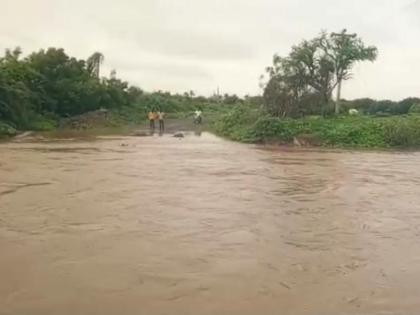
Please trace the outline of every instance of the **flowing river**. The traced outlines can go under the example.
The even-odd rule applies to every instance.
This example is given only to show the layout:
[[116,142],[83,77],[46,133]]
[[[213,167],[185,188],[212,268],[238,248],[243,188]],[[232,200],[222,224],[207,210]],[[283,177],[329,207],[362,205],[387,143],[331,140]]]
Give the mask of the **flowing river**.
[[176,315],[331,314],[420,314],[420,152],[360,152],[283,148],[266,148],[229,142],[205,133],[199,136],[192,134],[180,140],[167,135],[160,137],[105,137],[93,139],[8,142],[0,144],[0,315],[134,315]]

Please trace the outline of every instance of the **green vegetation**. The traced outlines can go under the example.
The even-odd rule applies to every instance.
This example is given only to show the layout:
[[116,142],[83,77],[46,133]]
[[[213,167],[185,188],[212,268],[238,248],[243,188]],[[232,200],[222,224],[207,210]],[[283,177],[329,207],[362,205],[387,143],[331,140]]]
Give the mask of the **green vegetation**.
[[[325,116],[333,108],[336,115],[340,113],[341,84],[352,77],[351,69],[357,62],[366,61],[375,61],[378,52],[375,46],[366,46],[356,34],[347,34],[346,29],[341,32],[328,34],[323,31],[319,36],[309,40],[305,40],[292,48],[288,56],[284,57],[274,54],[272,65],[267,68],[268,82],[263,84],[265,105],[266,109],[271,115],[279,117],[296,117],[320,112]],[[335,104],[331,104],[333,90],[337,90],[337,100]]]
[[[63,49],[51,48],[32,53],[23,59],[21,49],[7,50],[0,60],[0,136],[13,136],[20,130],[49,131],[58,127],[79,130],[111,127],[115,128],[138,126],[145,123],[146,113],[150,110],[162,110],[177,124],[191,124],[193,111],[200,108],[204,113],[205,121],[216,133],[234,140],[245,142],[260,142],[293,143],[301,145],[314,145],[367,148],[388,147],[420,147],[420,98],[407,98],[401,101],[363,99],[351,100],[341,99],[341,84],[352,77],[351,69],[358,62],[376,60],[378,53],[375,46],[366,46],[357,34],[349,34],[344,30],[338,33],[322,33],[318,36],[294,46],[286,57],[274,56],[272,65],[267,67],[268,81],[261,85],[264,91],[262,96],[240,98],[235,95],[214,95],[210,97],[196,96],[192,90],[179,95],[161,91],[148,93],[117,78],[116,71],[111,71],[109,77],[101,77],[101,66],[105,57],[97,51],[84,61],[68,56]],[[336,102],[332,100],[333,91],[337,91]]]
[[409,110],[409,113],[416,114],[420,114],[420,99],[416,100],[418,101],[418,103],[411,106]]
[[409,115],[388,117],[344,116],[325,118],[318,116],[311,116],[299,119],[273,117],[268,114],[264,114],[254,109],[242,106],[236,108],[226,115],[215,124],[215,129],[218,134],[237,141],[247,142],[274,143],[289,144],[296,142],[306,145],[371,148],[402,147],[415,147],[420,146],[420,115]]
[[[0,120],[1,124],[0,134],[11,135],[13,129],[44,131],[53,129],[60,125],[69,126],[68,121],[75,121],[78,116],[83,120],[83,114],[94,112],[107,112],[106,119],[98,119],[107,126],[118,126],[122,124],[137,124],[144,121],[147,111],[159,109],[168,113],[185,112],[191,112],[199,108],[211,113],[216,108],[227,106],[233,102],[239,102],[239,98],[234,95],[230,96],[205,98],[196,95],[191,91],[182,95],[160,91],[148,93],[117,78],[115,70],[111,71],[110,77],[100,77],[100,70],[104,57],[101,53],[97,52],[85,60],[81,60],[68,56],[63,49],[51,48],[32,53],[23,59],[21,49],[17,48],[13,50],[6,50],[4,56],[0,58]],[[87,121],[81,124],[80,129],[92,127]]]
[[[377,58],[377,49],[373,46],[365,46],[362,40],[355,34],[349,34],[344,30],[342,32],[328,34],[324,32],[312,40],[306,40],[295,46],[287,57],[274,56],[272,65],[266,69],[269,77],[268,82],[262,85],[264,89],[262,108],[241,106],[234,109],[215,124],[215,129],[218,134],[241,142],[270,142],[287,144],[369,148],[400,147],[411,147],[420,146],[420,116],[406,114],[411,113],[418,113],[420,100],[416,98],[408,98],[400,102],[380,101],[365,99],[347,101],[340,98],[342,82],[351,78],[351,70],[355,63],[366,60],[373,61]],[[332,92],[337,90],[337,100],[332,103]],[[350,110],[360,115],[348,116]]]
[[398,102],[387,100],[381,100],[379,101],[367,98],[362,99],[358,99],[350,101],[344,100],[341,101],[342,109],[342,113],[348,113],[349,110],[353,108],[358,110],[360,114],[366,115],[379,116],[405,115],[409,113],[416,113],[416,110],[419,109],[418,104],[420,104],[420,98],[415,98],[411,97]]
[[95,76],[95,72],[90,70],[85,61],[67,56],[63,49],[52,48],[34,53],[22,59],[21,49],[17,48],[13,51],[7,50],[4,57],[0,58],[0,121],[6,122],[15,128],[23,130],[27,129],[34,130],[48,130],[55,127],[60,118],[81,114],[85,112],[102,108],[116,108],[127,104],[135,91],[129,91],[126,83],[114,78],[100,80]]
[[0,121],[0,138],[6,136],[12,136],[16,135],[17,132],[16,129],[9,125],[5,123]]

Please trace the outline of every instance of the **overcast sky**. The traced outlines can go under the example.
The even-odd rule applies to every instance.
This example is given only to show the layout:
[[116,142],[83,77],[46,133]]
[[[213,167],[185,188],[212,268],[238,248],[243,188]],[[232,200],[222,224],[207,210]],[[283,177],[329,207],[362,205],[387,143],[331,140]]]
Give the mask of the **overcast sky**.
[[320,30],[338,31],[344,28],[357,33],[369,44],[375,44],[379,49],[379,59],[374,64],[364,63],[354,68],[355,78],[344,85],[343,98],[365,97],[399,99],[409,96],[420,96],[420,0],[205,0],[0,0],[0,49],[21,46],[25,53],[52,46],[65,48],[68,53],[80,58],[85,58],[95,51],[101,51],[106,57],[102,75],[107,75],[114,67],[120,77],[147,90],[168,90],[172,92],[181,92],[192,90],[199,94],[209,95],[219,86],[222,93],[236,93],[240,95],[261,93],[259,86],[259,77],[270,63],[273,53],[287,54],[291,45],[305,38],[316,36]]

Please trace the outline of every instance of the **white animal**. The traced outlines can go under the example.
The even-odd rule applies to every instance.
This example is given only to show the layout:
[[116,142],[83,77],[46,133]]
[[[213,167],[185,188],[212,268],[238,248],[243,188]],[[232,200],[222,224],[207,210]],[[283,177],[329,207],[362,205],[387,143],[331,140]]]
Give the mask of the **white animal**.
[[349,111],[349,115],[358,115],[359,113],[360,112],[356,109],[350,109]]

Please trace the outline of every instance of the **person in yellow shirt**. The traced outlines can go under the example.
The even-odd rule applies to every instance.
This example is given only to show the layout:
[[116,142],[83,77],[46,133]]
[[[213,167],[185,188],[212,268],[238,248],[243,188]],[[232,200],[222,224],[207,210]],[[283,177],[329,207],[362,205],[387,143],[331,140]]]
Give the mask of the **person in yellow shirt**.
[[148,117],[150,125],[150,128],[153,132],[155,129],[155,121],[157,117],[157,116],[156,112],[155,112],[151,110],[150,112],[149,110]]

